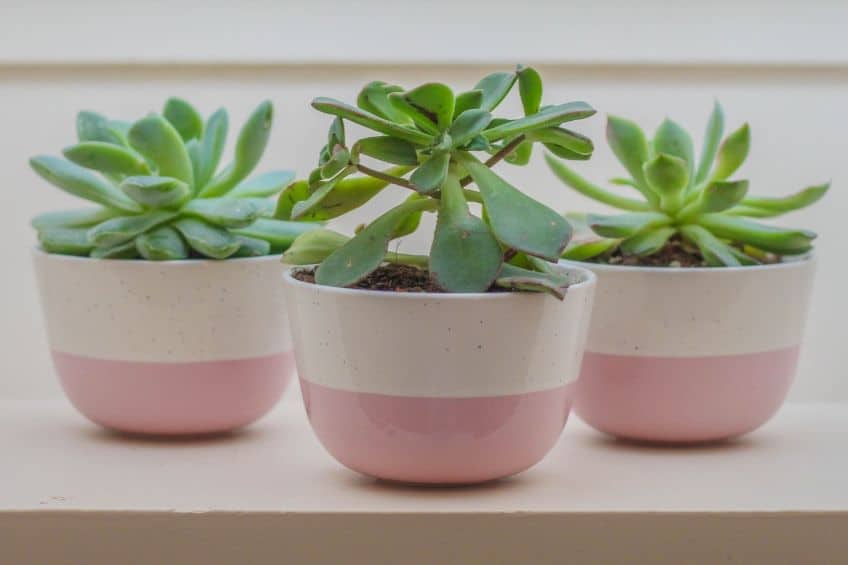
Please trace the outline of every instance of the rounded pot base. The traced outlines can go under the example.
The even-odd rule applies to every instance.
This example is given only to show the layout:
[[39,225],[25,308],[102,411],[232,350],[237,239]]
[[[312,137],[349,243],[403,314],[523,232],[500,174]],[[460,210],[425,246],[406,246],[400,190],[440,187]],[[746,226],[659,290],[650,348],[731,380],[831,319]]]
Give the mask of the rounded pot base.
[[558,440],[571,408],[574,386],[570,384],[551,390],[504,396],[459,398],[408,397],[346,391],[323,386],[301,379],[301,389],[311,425],[322,444],[340,463],[355,471],[381,480],[419,486],[454,486],[486,482],[516,474],[532,466],[543,458]]
[[606,434],[632,441],[682,445],[723,441],[746,434],[762,426],[776,413],[787,395],[795,373],[799,351],[798,346],[760,353],[703,357],[648,357],[609,355],[585,352],[574,410],[589,425]]
[[130,434],[183,436],[222,433],[248,425],[263,416],[278,402],[294,372],[294,357],[292,352],[247,359],[197,362],[137,362],[96,359],[52,351],[53,361],[63,387],[72,404],[88,419],[104,427]]

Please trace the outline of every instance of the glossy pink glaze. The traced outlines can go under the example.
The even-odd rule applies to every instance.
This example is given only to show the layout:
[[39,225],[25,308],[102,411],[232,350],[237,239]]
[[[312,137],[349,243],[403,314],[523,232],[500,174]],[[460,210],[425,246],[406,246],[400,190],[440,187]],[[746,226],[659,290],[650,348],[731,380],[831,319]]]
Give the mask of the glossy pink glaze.
[[452,398],[409,397],[343,391],[326,387],[301,379],[301,388],[308,416],[316,435],[328,451],[340,462],[351,469],[381,479],[420,484],[464,484],[482,482],[512,475],[528,468],[542,459],[557,441],[570,411],[574,384],[546,391],[496,397]]
[[797,346],[774,351],[737,355],[681,358],[622,356],[585,352],[574,411],[586,422],[600,431],[624,438],[647,441],[688,443],[721,440],[741,435],[754,430],[769,420],[783,403],[794,377],[799,351]]
[[265,414],[277,403],[294,372],[294,358],[292,352],[251,359],[180,363],[115,361],[89,358],[53,351],[53,361],[66,394],[77,409],[95,423],[120,431],[133,433],[179,435],[224,432],[250,424]]

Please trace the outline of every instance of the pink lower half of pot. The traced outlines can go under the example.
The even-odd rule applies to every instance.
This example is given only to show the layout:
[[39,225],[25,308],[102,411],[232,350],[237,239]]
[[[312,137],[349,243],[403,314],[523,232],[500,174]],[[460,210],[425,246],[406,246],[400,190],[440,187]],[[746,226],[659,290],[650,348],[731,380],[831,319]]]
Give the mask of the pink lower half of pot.
[[688,357],[648,357],[611,355],[585,352],[574,409],[582,419],[598,430],[618,437],[646,441],[688,443],[720,440],[739,436],[759,428],[775,414],[784,401],[795,374],[799,352],[798,346],[765,352],[720,356]]
[[325,448],[340,462],[352,470],[381,479],[420,484],[466,484],[482,482],[512,475],[531,467],[543,458],[558,440],[570,411],[574,389],[572,384],[549,390],[504,396],[459,398],[410,397],[346,391],[326,387],[301,379],[301,389],[311,425]]
[[97,359],[53,351],[53,360],[64,390],[74,406],[90,420],[105,427],[129,433],[175,435],[219,433],[239,428],[253,422],[268,412],[279,400],[293,374],[295,364],[292,352],[247,359],[193,362],[140,362]]

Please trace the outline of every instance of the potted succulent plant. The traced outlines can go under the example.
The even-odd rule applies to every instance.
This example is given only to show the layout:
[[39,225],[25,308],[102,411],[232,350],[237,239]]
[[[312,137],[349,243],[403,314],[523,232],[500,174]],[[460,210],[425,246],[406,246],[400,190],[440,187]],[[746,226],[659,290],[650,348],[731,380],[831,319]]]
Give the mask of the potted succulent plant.
[[[276,217],[286,220],[328,220],[364,204],[389,182],[408,191],[410,196],[357,231],[351,239],[323,228],[300,236],[282,258],[291,265],[321,264],[316,268],[294,267],[284,276],[302,392],[313,430],[328,451],[347,467],[378,478],[414,483],[474,483],[518,473],[539,461],[558,439],[568,414],[592,301],[594,278],[589,270],[555,264],[571,235],[570,226],[561,215],[519,191],[491,169],[500,160],[526,164],[533,143],[540,142],[563,155],[587,159],[593,148],[590,140],[560,125],[595,114],[583,101],[541,107],[542,83],[536,70],[519,67],[517,71],[487,75],[471,90],[456,94],[445,84],[427,83],[410,90],[376,81],[364,86],[354,107],[325,97],[312,101],[314,109],[335,116],[319,164],[308,179],[294,183],[280,195]],[[416,230],[423,212],[437,215],[429,256],[388,252],[390,241]],[[525,115],[516,119],[494,118],[491,113],[517,83]],[[379,134],[349,143],[343,126],[349,120]],[[365,162],[367,157],[395,165],[387,170]],[[478,151],[490,155],[484,163],[476,157]]]
[[632,188],[640,198],[618,195],[590,182],[550,155],[546,158],[551,168],[566,184],[590,198],[626,212],[618,215],[588,215],[585,220],[596,236],[573,244],[563,256],[589,268],[599,277],[598,293],[574,410],[596,429],[624,438],[671,442],[696,442],[730,438],[753,430],[767,421],[782,404],[794,376],[813,279],[812,231],[771,226],[752,219],[777,216],[812,204],[824,195],[830,185],[813,186],[785,198],[749,197],[747,180],[729,180],[747,157],[751,137],[747,123],[722,140],[724,121],[722,108],[716,103],[708,124],[700,158],[696,162],[691,137],[676,122],[664,120],[650,143],[636,123],[610,115],[607,128],[608,143],[631,177],[611,181]]
[[92,112],[81,112],[76,120],[79,143],[64,150],[64,158],[40,155],[29,160],[33,169],[47,181],[65,191],[95,203],[97,207],[43,214],[33,220],[40,244],[33,254],[54,364],[70,401],[90,420],[121,431],[157,434],[188,434],[218,432],[249,424],[270,409],[278,400],[294,368],[283,296],[278,284],[279,254],[302,232],[317,226],[273,219],[274,196],[290,182],[294,173],[279,170],[247,178],[261,159],[271,131],[273,111],[270,101],[259,105],[239,132],[233,163],[216,173],[225,146],[229,114],[221,108],[205,121],[193,107],[181,99],[170,98],[161,114],[151,114],[131,124],[109,119]]

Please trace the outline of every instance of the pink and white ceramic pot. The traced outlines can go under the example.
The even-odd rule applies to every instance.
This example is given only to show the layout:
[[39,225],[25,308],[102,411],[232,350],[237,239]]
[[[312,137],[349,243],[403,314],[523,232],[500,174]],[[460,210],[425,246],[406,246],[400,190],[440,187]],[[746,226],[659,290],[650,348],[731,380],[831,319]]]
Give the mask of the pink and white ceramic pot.
[[729,268],[647,268],[584,264],[598,275],[598,289],[575,405],[575,412],[592,427],[612,435],[637,440],[680,443],[712,441],[743,435],[765,424],[782,405],[795,375],[814,274],[814,260],[810,257],[776,265]]
[[563,301],[538,293],[441,294],[437,293],[398,293],[335,288],[300,282],[289,273],[284,276],[301,388],[309,420],[320,441],[338,461],[357,472],[387,480],[427,484],[463,484],[487,481],[518,473],[540,461],[557,441],[570,411],[592,304],[596,277],[585,268],[569,267],[564,269],[574,280]]
[[277,403],[295,370],[280,275],[279,256],[218,261],[206,260],[155,262],[136,260],[100,260],[57,255],[34,250],[34,260],[54,365],[68,398],[81,413],[99,425],[126,432],[150,434],[205,434],[235,429],[257,420]]

